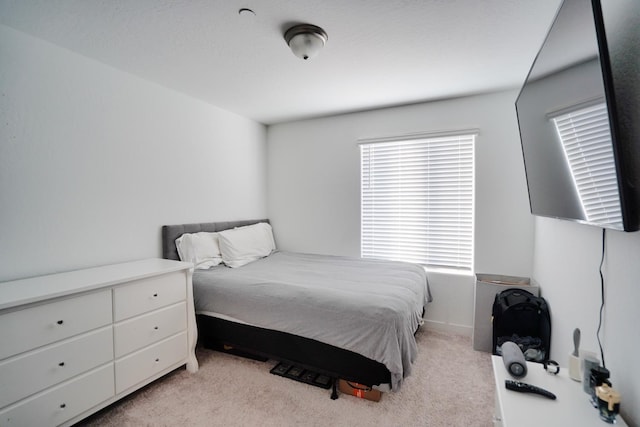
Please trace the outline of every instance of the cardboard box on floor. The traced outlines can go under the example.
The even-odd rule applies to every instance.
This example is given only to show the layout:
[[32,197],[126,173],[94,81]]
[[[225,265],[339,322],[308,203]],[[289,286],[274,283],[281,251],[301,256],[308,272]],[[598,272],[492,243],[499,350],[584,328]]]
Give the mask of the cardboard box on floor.
[[382,393],[378,390],[372,389],[371,387],[357,383],[340,379],[339,382],[339,388],[340,392],[358,397],[377,402],[381,399]]

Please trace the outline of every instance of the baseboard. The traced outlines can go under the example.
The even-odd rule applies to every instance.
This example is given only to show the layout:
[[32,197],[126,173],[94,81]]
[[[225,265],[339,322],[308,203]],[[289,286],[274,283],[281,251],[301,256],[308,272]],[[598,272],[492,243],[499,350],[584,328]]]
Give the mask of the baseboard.
[[429,320],[425,320],[424,327],[429,330],[449,333],[471,337],[473,333],[473,327],[471,326],[451,324],[447,323]]

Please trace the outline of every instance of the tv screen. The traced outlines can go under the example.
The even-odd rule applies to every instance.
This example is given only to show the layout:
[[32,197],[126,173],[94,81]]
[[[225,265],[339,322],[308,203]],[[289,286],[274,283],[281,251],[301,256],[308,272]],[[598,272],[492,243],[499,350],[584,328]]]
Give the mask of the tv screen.
[[617,230],[636,231],[640,225],[638,205],[640,198],[640,95],[639,88],[640,0],[607,0],[601,5],[599,0],[564,0],[560,7],[516,101],[516,106],[528,187],[531,211],[535,215],[565,219]]

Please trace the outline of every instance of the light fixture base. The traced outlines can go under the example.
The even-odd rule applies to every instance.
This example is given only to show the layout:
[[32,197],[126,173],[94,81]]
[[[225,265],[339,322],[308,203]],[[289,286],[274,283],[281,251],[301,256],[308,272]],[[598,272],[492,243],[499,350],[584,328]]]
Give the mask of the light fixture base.
[[320,27],[310,24],[300,24],[292,27],[287,30],[284,35],[285,41],[295,55],[304,60],[310,59],[317,55],[328,39],[327,33]]

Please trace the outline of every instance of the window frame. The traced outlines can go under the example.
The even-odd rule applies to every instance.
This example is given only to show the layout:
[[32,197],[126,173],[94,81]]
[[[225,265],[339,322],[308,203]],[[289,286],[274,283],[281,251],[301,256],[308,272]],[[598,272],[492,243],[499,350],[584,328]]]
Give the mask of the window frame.
[[[360,154],[360,238],[361,256],[365,258],[383,258],[420,263],[426,270],[466,275],[472,275],[474,270],[475,222],[475,157],[478,129],[422,133],[379,138],[358,139]],[[419,244],[426,244],[420,248],[424,254],[420,257],[389,256],[389,251],[372,249],[366,246],[375,244],[376,237],[368,235],[371,231],[369,214],[371,201],[366,198],[371,196],[366,193],[371,189],[365,188],[370,178],[364,174],[371,174],[370,164],[365,165],[366,161],[371,162],[364,150],[370,150],[378,147],[389,149],[391,146],[441,144],[446,143],[458,144],[458,151],[464,143],[466,153],[458,158],[458,163],[448,170],[459,174],[462,168],[465,176],[452,187],[450,195],[455,191],[461,192],[461,188],[468,193],[454,202],[446,202],[452,206],[457,205],[459,210],[465,210],[467,216],[455,223],[463,232],[463,240],[452,238],[445,234],[447,226],[441,224],[434,227],[432,224],[437,222],[436,205],[444,203],[438,199],[438,192],[432,184],[419,196],[426,197],[427,201],[422,200],[423,207],[431,210],[431,215],[426,214],[428,229],[420,234],[425,234]],[[435,166],[439,160],[436,155],[422,154],[429,151],[428,147],[420,150],[423,164],[430,163],[432,167],[420,170],[422,175],[437,175],[431,170],[438,170]],[[433,244],[424,243],[436,234],[439,228],[443,240]],[[445,255],[447,250],[453,251],[454,246],[458,251],[467,251],[462,255]],[[446,241],[457,242],[450,247],[433,248]],[[390,245],[399,245],[394,240]],[[442,261],[448,258],[456,261]],[[447,179],[437,182],[440,184]],[[420,215],[425,216],[421,210]],[[465,205],[464,209],[459,206]]]

